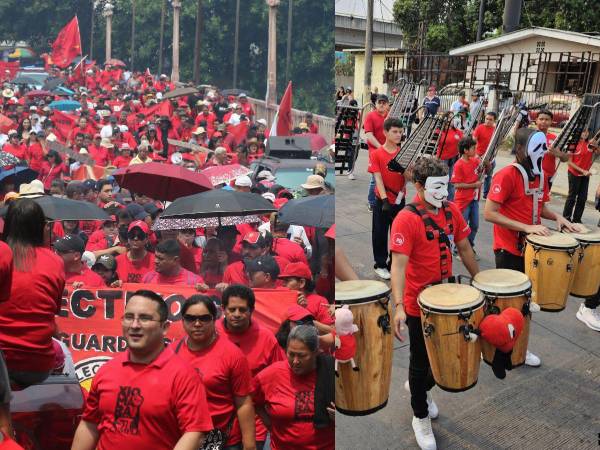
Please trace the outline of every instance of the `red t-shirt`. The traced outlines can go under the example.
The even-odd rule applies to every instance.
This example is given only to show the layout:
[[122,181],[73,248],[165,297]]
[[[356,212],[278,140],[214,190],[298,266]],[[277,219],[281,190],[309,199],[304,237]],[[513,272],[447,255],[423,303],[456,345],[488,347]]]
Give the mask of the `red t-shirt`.
[[75,282],[83,282],[84,287],[89,287],[93,288],[106,286],[104,279],[84,264],[80,273],[67,272],[65,276],[65,282],[67,285],[71,285]]
[[109,243],[107,238],[103,230],[100,229],[93,232],[90,236],[86,246],[86,250],[92,252],[100,250],[104,250],[109,248]]
[[104,167],[109,165],[108,164],[110,157],[108,150],[104,147],[100,146],[90,145],[88,150],[90,157],[94,160],[96,165]]
[[154,271],[148,272],[142,279],[142,283],[148,283],[172,285],[185,286],[194,286],[197,284],[203,284],[204,282],[203,278],[199,275],[193,273],[181,267],[178,273],[172,276],[166,276]]
[[[405,177],[400,173],[390,171],[387,167],[387,164],[396,156],[396,152],[390,153],[382,147],[380,147],[370,153],[369,159],[368,172],[373,173],[380,173],[382,177],[384,185],[386,189],[386,194],[390,203],[394,204],[399,193],[401,192],[405,194]],[[375,192],[377,198],[381,198],[379,191],[376,187]]]
[[0,302],[3,302],[9,299],[11,290],[13,271],[13,256],[11,248],[7,244],[0,240]]
[[118,156],[118,157],[114,159],[113,164],[115,167],[120,168],[127,167],[133,158],[131,157]]
[[[232,284],[241,284],[249,286],[250,282],[246,274],[245,266],[243,261],[237,261],[228,265],[225,269],[223,276],[223,283]],[[281,273],[289,263],[289,261],[281,256],[277,255],[273,256],[279,267]],[[281,280],[277,280],[277,285],[281,286],[282,284]]]
[[5,433],[0,431],[2,435],[3,440],[0,443],[0,450],[24,450],[24,448],[22,447],[13,440],[8,437]]
[[35,250],[35,258],[30,272],[25,272],[14,269],[10,296],[8,300],[0,303],[0,348],[4,353],[9,369],[39,371],[49,370],[53,367],[55,354],[51,339],[55,330],[55,316],[59,311],[65,283],[64,261],[49,249],[38,247]]
[[141,260],[132,260],[125,254],[120,254],[115,258],[117,265],[116,273],[117,273],[119,279],[125,283],[140,283],[144,275],[154,268],[154,254],[150,252],[146,252],[146,255]]
[[[587,141],[580,140],[576,148],[576,151],[572,154],[571,158],[572,162],[581,168],[585,170],[589,170],[591,168],[593,160],[594,150],[590,148]],[[576,176],[583,176],[582,174],[570,166],[568,168],[569,172]]]
[[305,253],[302,247],[297,243],[285,238],[273,238],[272,250],[275,255],[279,257],[278,263],[282,271],[288,263],[297,262],[301,262],[308,265],[308,261]]
[[[259,324],[257,321],[251,321],[250,326],[245,332],[239,333],[230,332],[224,325],[224,317],[216,322],[216,328],[218,333],[222,336],[229,339],[233,343],[238,346],[248,362],[249,367],[253,376],[255,376],[263,369],[278,361],[282,361],[286,359],[284,351],[278,343],[273,333]],[[267,429],[257,414],[255,423],[256,429],[256,441],[265,441],[267,433]],[[232,442],[239,442],[241,439],[241,431],[236,417],[230,434]]]
[[129,351],[119,354],[102,366],[94,377],[82,419],[98,426],[99,435],[98,450],[146,449],[161,450],[172,450],[184,432],[206,432],[212,429],[212,422],[210,418],[204,387],[196,372],[167,347],[151,364],[140,364],[129,362]]
[[326,305],[329,304],[328,300],[324,297],[314,293],[305,296],[307,303],[306,309],[310,312],[315,319],[316,320],[326,325],[333,325],[334,319],[329,313],[329,311]]
[[459,152],[458,151],[458,144],[460,140],[463,136],[463,132],[460,130],[454,128],[443,132],[440,138],[440,142],[443,142],[439,158],[443,160],[448,160],[457,156]]
[[495,126],[489,127],[484,124],[480,124],[474,129],[473,136],[476,140],[476,149],[477,155],[482,156],[485,152],[488,146],[495,129]]
[[315,399],[314,395],[316,380],[316,370],[304,376],[297,376],[290,370],[288,360],[277,362],[263,370],[255,377],[253,398],[255,405],[264,406],[271,419],[272,424],[271,433],[271,450],[330,450],[335,448],[335,427],[332,425],[325,428],[315,428],[313,424]]
[[[356,339],[353,334],[349,334],[344,336],[338,335],[337,336],[340,342],[340,347],[335,349],[334,355],[336,359],[340,360],[345,361],[349,360],[355,356],[356,350]],[[332,333],[335,339],[336,336],[335,330]]]
[[10,153],[20,159],[25,159],[26,157],[26,152],[27,150],[25,145],[23,144],[18,144],[14,145],[8,142],[2,147],[2,151]]
[[44,153],[41,145],[39,142],[35,142],[30,144],[26,152],[26,158],[29,162],[29,167],[33,170],[38,171],[41,169],[44,159]]
[[[480,160],[476,155],[467,161],[462,157],[455,163],[451,183],[462,183],[469,184],[477,182],[479,179],[479,174],[477,173],[477,169],[480,163]],[[454,202],[461,211],[462,212],[470,203],[472,201],[477,198],[478,190],[474,188],[457,188],[454,197]]]
[[[542,168],[545,173],[545,176],[549,179],[553,177],[557,170],[556,157],[548,151],[543,156],[542,164]],[[554,140],[556,139],[556,135],[552,133],[546,133],[547,147],[550,148],[553,144]]]
[[[365,133],[372,132],[374,136],[380,144],[383,144],[386,140],[384,135],[383,124],[388,114],[382,115],[376,111],[372,111],[367,114],[363,123],[363,128]],[[377,146],[373,146],[368,140],[368,145],[369,153],[379,147]]]
[[[409,259],[405,274],[404,307],[407,314],[418,317],[420,315],[417,297],[425,287],[441,280],[441,264],[439,243],[437,239],[427,240],[424,223],[420,216],[406,209],[402,209],[394,219],[391,229],[390,251],[407,255]],[[452,217],[454,239],[457,243],[468,237],[470,229],[456,205],[450,202],[448,206]],[[448,230],[444,211],[440,208],[437,214],[429,213],[432,220],[441,228]],[[451,265],[450,263],[448,276],[452,275]],[[451,261],[451,254],[446,257]]]
[[[503,168],[494,175],[488,197],[488,199],[501,204],[499,212],[509,218],[525,224],[532,224],[533,204],[533,200],[532,196],[526,196],[524,186],[522,175],[516,167],[510,165]],[[522,251],[518,249],[519,239],[519,233],[500,226],[495,223],[493,228],[494,236],[493,250],[503,249],[515,255],[522,256]],[[548,179],[544,177],[545,184],[543,195],[539,202],[539,216],[537,224],[541,224],[541,212],[544,203],[550,200],[548,185]],[[533,182],[529,182],[529,188],[539,187],[539,177]]]
[[[183,338],[184,342],[180,347],[178,355],[198,371],[204,384],[209,408],[214,427],[225,431],[236,415],[236,410],[233,397],[244,397],[250,394],[252,390],[252,376],[246,359],[239,348],[229,340],[218,335],[209,347],[199,351],[191,351],[187,344],[187,337]],[[233,445],[242,441],[233,441],[230,436],[227,442],[228,445]]]

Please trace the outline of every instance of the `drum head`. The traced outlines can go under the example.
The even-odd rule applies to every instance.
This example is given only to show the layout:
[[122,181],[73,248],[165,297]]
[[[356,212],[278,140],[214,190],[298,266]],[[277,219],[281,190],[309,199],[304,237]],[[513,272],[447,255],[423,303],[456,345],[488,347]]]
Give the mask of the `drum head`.
[[568,232],[562,233],[572,237],[581,242],[592,243],[600,243],[600,230],[596,229],[597,230],[578,233],[574,233]]
[[558,249],[565,249],[574,248],[578,246],[578,241],[574,238],[564,233],[554,233],[549,236],[545,236],[535,235],[531,234],[526,237],[527,242],[531,243],[543,248]]
[[447,312],[459,311],[466,309],[471,309],[480,306],[483,302],[483,297],[479,291],[471,286],[452,283],[445,283],[429,287],[422,291],[419,297],[419,303],[423,306],[435,310]]
[[340,305],[349,304],[365,303],[377,300],[388,295],[390,292],[390,288],[383,282],[371,280],[353,280],[349,281],[339,282],[335,284],[335,303]]
[[531,288],[531,283],[527,275],[518,271],[507,269],[492,269],[479,272],[473,279],[472,286],[486,293],[501,294],[510,294],[523,292]]

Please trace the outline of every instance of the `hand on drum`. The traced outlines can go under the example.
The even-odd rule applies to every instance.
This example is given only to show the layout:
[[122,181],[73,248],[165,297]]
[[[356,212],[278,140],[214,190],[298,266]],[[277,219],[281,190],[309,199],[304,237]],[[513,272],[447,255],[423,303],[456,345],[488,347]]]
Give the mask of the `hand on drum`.
[[394,324],[394,331],[396,338],[402,341],[406,339],[402,334],[405,328],[406,314],[404,310],[401,306],[397,306],[395,311],[393,320]]
[[584,232],[585,228],[577,224],[572,223],[563,217],[559,215],[558,214],[556,220],[558,228],[561,232],[564,228],[565,229],[570,232]]
[[546,226],[542,225],[528,225],[524,231],[528,234],[532,234],[544,236],[550,236],[552,233]]
[[327,412],[331,421],[335,422],[335,410],[336,412],[335,403],[331,401],[330,406],[331,407],[327,407]]

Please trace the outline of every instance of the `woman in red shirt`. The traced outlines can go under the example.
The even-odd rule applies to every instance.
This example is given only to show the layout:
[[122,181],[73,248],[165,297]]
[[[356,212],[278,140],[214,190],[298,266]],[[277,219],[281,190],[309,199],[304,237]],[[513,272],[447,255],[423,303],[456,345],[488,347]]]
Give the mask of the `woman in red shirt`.
[[69,170],[68,166],[64,164],[59,153],[54,150],[49,150],[42,164],[38,174],[38,179],[43,182],[45,191],[49,192],[53,181],[56,179],[62,179],[64,176],[69,174]]
[[31,199],[20,199],[11,203],[7,211],[4,230],[6,243],[10,246],[13,253],[14,267],[10,297],[7,301],[0,303],[0,348],[4,353],[11,380],[22,387],[41,382],[46,379],[54,366],[55,352],[52,342],[52,337],[56,330],[55,315],[59,313],[65,281],[64,265],[62,259],[44,246],[49,237],[49,229],[41,207]]
[[201,275],[210,288],[215,288],[216,285],[222,282],[225,269],[228,263],[228,256],[223,242],[220,239],[212,237],[214,238],[209,238],[205,245],[201,262],[198,266],[200,275]]
[[319,341],[317,328],[309,325],[299,325],[292,330],[288,338],[286,351],[287,361],[276,362],[255,375],[253,397],[258,413],[271,433],[271,450],[334,450],[335,444],[334,407],[332,401],[334,397],[333,378],[329,366],[334,364],[330,355],[319,354]]
[[187,299],[182,308],[183,327],[188,335],[173,345],[176,353],[195,368],[200,374],[206,389],[207,399],[213,423],[215,427],[208,435],[204,445],[222,443],[219,449],[241,444],[230,440],[228,435],[231,429],[235,416],[237,416],[241,429],[243,449],[255,449],[255,414],[250,394],[252,389],[251,374],[248,363],[240,349],[228,339],[217,334],[215,330],[215,320],[217,316],[216,306],[210,297],[202,295],[193,295]]
[[28,162],[31,169],[39,172],[44,162],[44,158],[46,154],[44,149],[41,144],[38,138],[36,133],[32,131],[29,137],[29,143],[26,152],[26,159]]

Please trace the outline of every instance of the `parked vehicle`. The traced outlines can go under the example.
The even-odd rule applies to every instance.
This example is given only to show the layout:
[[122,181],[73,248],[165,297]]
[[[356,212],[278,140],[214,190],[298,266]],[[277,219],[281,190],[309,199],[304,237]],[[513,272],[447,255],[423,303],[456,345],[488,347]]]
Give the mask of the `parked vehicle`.
[[299,189],[300,184],[305,183],[308,175],[311,175],[316,164],[321,163],[325,164],[327,168],[326,182],[335,186],[335,181],[334,164],[312,158],[308,159],[282,159],[271,157],[265,157],[256,160],[251,163],[250,167],[253,171],[250,176],[254,181],[261,170],[268,170],[277,178],[276,183],[281,185],[289,189]]
[[535,121],[540,109],[545,109],[550,110],[553,114],[552,122],[551,126],[561,128],[568,122],[572,108],[577,101],[577,96],[570,94],[548,94],[536,98],[535,103],[530,105],[529,117],[531,121]]

